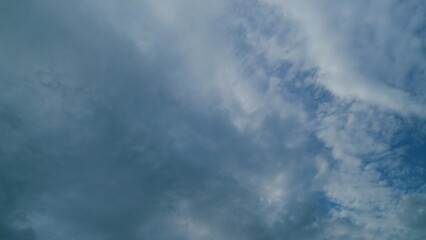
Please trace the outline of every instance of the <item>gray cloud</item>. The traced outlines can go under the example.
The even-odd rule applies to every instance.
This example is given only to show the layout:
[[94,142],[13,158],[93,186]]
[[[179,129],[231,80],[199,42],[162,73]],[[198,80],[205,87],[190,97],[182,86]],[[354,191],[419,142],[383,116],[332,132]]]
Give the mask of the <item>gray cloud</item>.
[[[282,11],[269,2],[181,1],[128,1],[118,4],[112,1],[82,1],[65,2],[45,1],[5,1],[0,4],[0,51],[0,117],[0,237],[6,239],[253,239],[376,239],[378,235],[386,239],[421,239],[424,233],[421,229],[423,192],[407,193],[403,187],[390,186],[380,173],[381,168],[396,172],[392,179],[405,175],[401,169],[390,164],[389,159],[397,159],[403,166],[403,151],[394,147],[393,137],[415,126],[401,107],[374,100],[376,96],[346,98],[346,92],[337,92],[325,84],[321,74],[330,70],[318,62],[321,58],[312,53],[317,32],[303,33],[311,28],[309,19],[301,24],[298,9],[306,9],[291,0],[293,15],[282,15]],[[369,89],[382,99],[392,99],[391,90],[378,90],[376,85],[357,80],[352,75],[387,76],[378,65],[366,73],[353,68],[340,72],[356,82],[337,80],[343,84]],[[407,112],[423,116],[415,109],[423,104],[421,93],[413,93],[414,97],[401,100],[415,104]],[[412,92],[414,87],[403,88],[395,82],[385,84],[399,93]],[[336,63],[338,56],[363,65],[347,55],[332,54],[326,59]],[[419,82],[422,66],[418,65],[413,82]],[[407,69],[394,70],[401,81]],[[333,14],[352,5],[345,1]],[[380,36],[394,44],[390,32]],[[361,53],[367,54],[366,44],[360,40]],[[412,29],[417,29],[422,21],[413,19]],[[320,8],[311,10],[322,20]],[[412,53],[413,59],[423,59],[424,55]],[[411,40],[407,37],[402,48],[407,49]],[[383,59],[386,51],[382,50],[375,57]],[[395,64],[386,58],[384,66]],[[344,60],[339,66],[346,67]]]

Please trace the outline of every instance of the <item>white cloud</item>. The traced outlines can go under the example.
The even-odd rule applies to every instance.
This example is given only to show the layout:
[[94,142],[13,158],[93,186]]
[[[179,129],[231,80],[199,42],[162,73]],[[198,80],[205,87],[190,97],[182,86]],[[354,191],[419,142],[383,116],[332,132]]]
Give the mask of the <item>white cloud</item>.
[[[306,40],[306,56],[312,64],[318,67],[318,83],[324,86],[336,96],[346,100],[359,100],[404,114],[414,114],[425,118],[426,114],[422,104],[424,99],[416,99],[408,92],[395,86],[401,87],[401,81],[408,76],[403,75],[413,66],[401,62],[400,59],[407,58],[407,53],[398,50],[391,59],[387,56],[395,50],[387,48],[388,41],[396,39],[403,42],[403,49],[421,51],[421,46],[417,44],[409,44],[412,39],[419,39],[412,33],[400,28],[406,27],[393,24],[396,20],[391,14],[397,4],[393,2],[379,2],[371,3],[359,1],[355,3],[351,1],[342,1],[338,3],[334,1],[271,1],[266,2],[279,6],[286,17],[298,24],[298,29]],[[403,65],[393,69],[382,69],[382,71],[389,71],[393,73],[381,76],[370,73],[367,68],[372,66],[364,66],[364,61],[380,68],[384,65],[378,61],[385,61],[387,66]],[[367,27],[376,37],[360,43],[361,47],[355,45],[368,33],[360,32],[363,27]],[[423,66],[425,62],[424,56],[413,53]],[[370,62],[369,57],[377,58],[377,62]],[[401,47],[392,42],[391,47]],[[394,31],[395,27],[399,28],[400,32]],[[372,43],[376,48],[369,47]],[[400,37],[405,34],[409,36]]]

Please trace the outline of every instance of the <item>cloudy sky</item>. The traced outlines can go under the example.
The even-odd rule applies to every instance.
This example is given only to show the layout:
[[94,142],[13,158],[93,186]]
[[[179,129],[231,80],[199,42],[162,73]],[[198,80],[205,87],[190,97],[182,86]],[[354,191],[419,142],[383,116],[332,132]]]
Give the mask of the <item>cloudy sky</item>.
[[339,240],[426,240],[426,2],[422,0],[82,0],[67,1],[47,0],[1,0],[0,5],[0,238],[6,240]]

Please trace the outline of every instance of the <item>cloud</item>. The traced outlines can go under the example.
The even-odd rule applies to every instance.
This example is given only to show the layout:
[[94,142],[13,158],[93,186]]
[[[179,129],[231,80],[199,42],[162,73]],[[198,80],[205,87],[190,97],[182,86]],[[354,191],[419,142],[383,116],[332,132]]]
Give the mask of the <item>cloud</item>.
[[[404,114],[415,114],[424,117],[423,105],[425,100],[418,95],[414,96],[410,93],[413,89],[407,89],[407,86],[420,81],[421,77],[417,72],[411,79],[408,73],[412,71],[418,72],[420,64],[424,68],[425,59],[422,53],[421,35],[414,30],[419,28],[421,24],[418,20],[417,10],[423,8],[423,4],[415,1],[405,4],[393,2],[379,3],[344,1],[338,3],[334,1],[266,1],[281,7],[286,17],[297,22],[299,30],[306,40],[306,57],[318,68],[319,74],[317,82],[325,87],[335,95],[344,99],[354,99],[363,101]],[[402,23],[393,16],[398,14],[402,21],[410,21],[405,13],[408,4],[416,10],[408,10],[409,14],[413,11],[415,15],[410,23]],[[400,52],[401,48],[406,50]]]
[[[423,84],[424,60],[421,10],[424,5],[418,1],[381,3],[320,1],[161,1],[75,1],[66,3],[44,0],[19,2],[5,1],[0,4],[0,49],[3,53],[0,59],[0,237],[7,239],[267,239],[393,239],[422,239],[425,233],[421,230],[424,179],[417,178],[420,186],[413,190],[408,174],[416,169],[405,160],[413,135],[424,137]],[[414,135],[407,133],[418,128]]]

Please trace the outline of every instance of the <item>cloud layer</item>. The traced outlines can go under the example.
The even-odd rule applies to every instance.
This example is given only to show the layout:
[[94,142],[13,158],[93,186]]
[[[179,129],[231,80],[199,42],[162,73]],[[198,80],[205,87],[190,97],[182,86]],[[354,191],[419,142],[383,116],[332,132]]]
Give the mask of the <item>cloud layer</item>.
[[426,238],[425,117],[426,24],[423,1],[375,1],[294,0],[222,1],[169,0],[83,1],[24,0],[0,2],[0,212],[0,238],[14,240],[181,239],[397,239],[418,240]]

